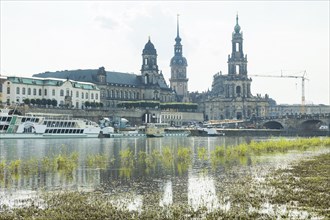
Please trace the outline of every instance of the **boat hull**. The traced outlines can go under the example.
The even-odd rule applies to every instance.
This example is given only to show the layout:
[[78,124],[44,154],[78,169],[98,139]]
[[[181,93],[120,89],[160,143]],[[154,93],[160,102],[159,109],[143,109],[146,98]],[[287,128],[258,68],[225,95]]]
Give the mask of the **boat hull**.
[[0,139],[53,139],[76,138],[98,138],[99,134],[100,133],[90,134],[33,134],[15,133],[11,133],[9,134],[0,134]]

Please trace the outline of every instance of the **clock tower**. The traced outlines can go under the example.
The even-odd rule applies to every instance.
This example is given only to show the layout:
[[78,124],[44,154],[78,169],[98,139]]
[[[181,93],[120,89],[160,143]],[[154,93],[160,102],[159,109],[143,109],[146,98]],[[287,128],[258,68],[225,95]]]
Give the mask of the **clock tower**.
[[171,70],[170,87],[176,92],[178,101],[181,102],[189,102],[188,89],[187,67],[187,62],[186,58],[182,56],[182,48],[181,39],[179,35],[179,15],[177,18],[177,35],[175,39],[176,42],[174,46],[174,56],[171,60],[170,64]]

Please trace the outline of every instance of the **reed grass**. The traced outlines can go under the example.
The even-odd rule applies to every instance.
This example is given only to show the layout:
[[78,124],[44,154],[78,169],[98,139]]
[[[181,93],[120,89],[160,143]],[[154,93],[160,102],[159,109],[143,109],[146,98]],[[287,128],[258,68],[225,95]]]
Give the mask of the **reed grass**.
[[198,147],[197,154],[199,159],[204,161],[208,159],[207,155],[207,151],[205,147],[200,147],[199,149]]
[[89,168],[97,168],[106,169],[108,165],[109,161],[106,155],[97,154],[95,155],[88,155],[86,159],[86,163]]

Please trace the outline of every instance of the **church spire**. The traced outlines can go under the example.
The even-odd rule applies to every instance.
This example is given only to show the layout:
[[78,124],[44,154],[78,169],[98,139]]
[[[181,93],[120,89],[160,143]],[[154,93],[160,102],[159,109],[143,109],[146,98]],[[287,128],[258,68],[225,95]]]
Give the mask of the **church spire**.
[[238,14],[237,12],[236,20],[236,24],[234,28],[235,32],[235,33],[239,33],[241,28],[238,23]]
[[178,45],[179,43],[180,45],[181,39],[179,35],[179,13],[177,16],[177,38],[176,36],[175,40]]

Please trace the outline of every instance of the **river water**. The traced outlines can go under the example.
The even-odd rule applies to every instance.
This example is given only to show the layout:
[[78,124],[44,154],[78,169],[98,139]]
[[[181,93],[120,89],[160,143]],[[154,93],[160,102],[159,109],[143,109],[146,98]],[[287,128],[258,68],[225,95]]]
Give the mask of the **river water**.
[[[38,200],[38,193],[45,191],[67,190],[88,191],[97,191],[107,194],[113,199],[113,203],[124,207],[129,210],[140,210],[146,205],[150,204],[164,206],[178,203],[187,204],[194,208],[205,206],[210,210],[221,208],[225,210],[230,208],[230,203],[226,199],[229,195],[227,191],[231,184],[238,179],[249,176],[259,181],[272,169],[285,166],[295,160],[314,154],[316,152],[294,152],[283,154],[226,159],[215,163],[212,159],[212,153],[217,146],[233,146],[245,142],[249,143],[251,140],[262,141],[267,139],[258,139],[251,137],[177,137],[149,138],[142,137],[138,138],[71,139],[38,139],[0,140],[0,165],[7,164],[5,168],[0,166],[0,206],[15,207],[24,205],[24,200],[32,198]],[[73,163],[69,162],[62,170],[43,169],[45,159],[58,158],[60,155],[75,158]],[[20,161],[19,171],[15,171],[12,161]],[[36,164],[34,171],[23,169],[33,163]],[[58,167],[60,162],[57,160]]]

